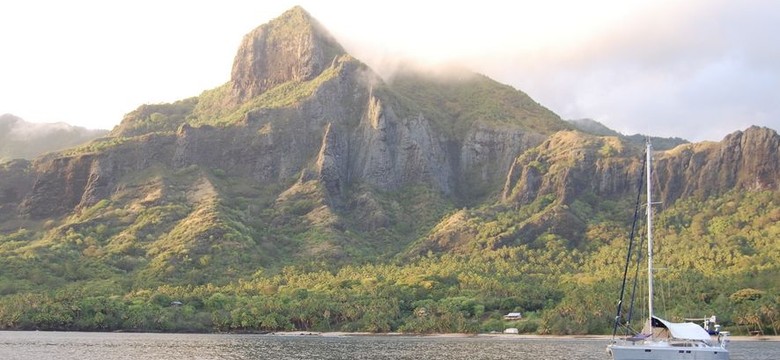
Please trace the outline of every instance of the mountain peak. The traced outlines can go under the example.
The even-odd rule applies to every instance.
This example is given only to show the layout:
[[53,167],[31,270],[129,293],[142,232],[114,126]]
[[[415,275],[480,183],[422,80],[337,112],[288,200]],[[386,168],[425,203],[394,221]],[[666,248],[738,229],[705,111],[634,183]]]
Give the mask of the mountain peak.
[[231,74],[231,84],[233,99],[237,104],[261,94],[267,90],[283,83],[291,81],[305,81],[313,79],[331,64],[335,58],[346,53],[342,46],[333,38],[325,28],[300,6],[295,6],[278,17],[248,33],[244,38],[235,58]]

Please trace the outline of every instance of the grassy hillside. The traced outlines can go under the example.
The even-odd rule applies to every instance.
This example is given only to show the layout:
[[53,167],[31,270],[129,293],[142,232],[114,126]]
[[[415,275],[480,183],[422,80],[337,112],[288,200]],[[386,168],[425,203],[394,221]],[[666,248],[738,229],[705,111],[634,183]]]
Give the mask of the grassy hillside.
[[[0,234],[0,329],[183,331],[272,331],[277,330],[447,332],[489,332],[517,326],[522,332],[544,334],[593,334],[610,332],[625,253],[633,196],[600,196],[594,184],[578,181],[586,159],[598,156],[597,167],[607,168],[637,154],[616,138],[597,138],[565,130],[517,158],[549,186],[529,197],[511,195],[462,208],[429,184],[417,184],[388,192],[357,183],[349,186],[339,204],[330,203],[317,178],[303,175],[278,183],[261,183],[250,177],[232,176],[220,169],[193,165],[173,169],[159,163],[116,180],[121,186],[106,199],[61,218],[25,222]],[[716,314],[727,330],[737,334],[760,330],[770,335],[779,329],[780,295],[780,191],[733,190],[716,196],[686,198],[667,204],[656,220],[658,275],[658,313],[672,320]],[[522,321],[504,321],[502,315],[516,310],[525,314]],[[575,188],[558,188],[555,184],[572,184]]]
[[496,124],[511,123],[542,134],[550,134],[556,131],[572,128],[569,124],[562,120],[555,114],[537,103],[526,94],[507,85],[501,84],[487,77],[461,70],[454,70],[456,74],[439,75],[422,73],[411,69],[406,69],[397,73],[389,82],[389,87],[397,96],[403,107],[410,110],[410,115],[421,113],[431,120],[441,130],[457,139],[465,135],[475,122],[483,122]]
[[[228,83],[195,97],[168,104],[144,105],[127,115],[109,136],[34,160],[0,164],[0,329],[240,332],[288,330],[400,332],[490,332],[514,326],[527,334],[593,334],[611,331],[635,195],[635,174],[640,174],[639,150],[625,137],[597,137],[580,132],[522,92],[481,75],[458,71],[424,74],[404,68],[386,82],[344,51],[303,9],[297,7],[244,37]],[[728,136],[723,142],[680,147],[658,157],[665,209],[658,217],[658,290],[658,312],[671,320],[717,314],[727,330],[740,334],[758,329],[770,334],[780,329],[780,193],[777,186],[779,136],[769,129],[753,128]],[[506,312],[523,312],[523,321],[503,321]]]
[[[0,328],[9,329],[214,331],[307,330],[445,332],[499,331],[510,325],[526,332],[546,334],[604,333],[610,329],[626,245],[627,219],[609,205],[581,214],[588,224],[583,241],[575,243],[552,232],[506,242],[500,240],[523,220],[542,215],[550,204],[536,203],[517,209],[495,206],[455,211],[475,234],[462,252],[446,253],[427,252],[411,258],[386,256],[405,248],[404,239],[419,237],[443,214],[431,209],[447,210],[446,202],[437,206],[435,196],[423,189],[407,194],[391,194],[372,200],[391,217],[402,217],[392,226],[352,233],[346,230],[376,214],[350,214],[341,226],[300,227],[302,223],[311,221],[316,204],[290,202],[288,212],[272,208],[260,211],[240,199],[253,189],[234,182],[235,194],[214,194],[207,181],[226,181],[194,169],[177,177],[199,184],[188,206],[178,206],[150,198],[118,206],[118,201],[100,204],[63,224],[46,224],[49,229],[23,230],[0,236]],[[767,334],[777,329],[780,264],[777,238],[780,234],[780,195],[776,192],[733,192],[703,201],[683,200],[664,210],[658,218],[659,264],[659,313],[671,319],[716,314],[728,330],[738,333],[762,327]],[[339,246],[349,260],[338,264],[319,261],[311,252],[319,246]],[[195,240],[217,235],[222,238],[207,255],[201,247],[209,243],[182,243],[184,232],[196,232]],[[183,265],[171,272],[155,259],[174,257]],[[519,310],[527,316],[521,322],[505,322],[502,314]],[[168,227],[167,235],[157,239],[142,238],[155,227]],[[420,227],[407,228],[410,218],[420,219]],[[171,306],[171,301],[182,301],[183,306]],[[44,234],[43,240],[29,241]]]

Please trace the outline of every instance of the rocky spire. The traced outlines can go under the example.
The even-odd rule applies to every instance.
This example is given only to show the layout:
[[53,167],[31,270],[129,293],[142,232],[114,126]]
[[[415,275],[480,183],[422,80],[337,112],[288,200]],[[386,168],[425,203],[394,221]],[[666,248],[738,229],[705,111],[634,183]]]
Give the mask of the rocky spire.
[[232,97],[237,104],[261,94],[267,90],[288,81],[306,81],[316,77],[333,62],[334,58],[346,53],[341,45],[337,43],[327,30],[308,14],[303,8],[296,6],[275,19],[257,28],[245,35],[234,61],[231,76]]

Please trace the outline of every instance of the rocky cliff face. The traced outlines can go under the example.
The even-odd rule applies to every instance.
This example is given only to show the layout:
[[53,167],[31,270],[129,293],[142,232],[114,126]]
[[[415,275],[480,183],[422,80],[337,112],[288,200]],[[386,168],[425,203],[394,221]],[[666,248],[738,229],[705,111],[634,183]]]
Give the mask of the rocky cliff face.
[[495,192],[501,181],[505,180],[505,175],[510,168],[516,156],[526,150],[534,147],[543,142],[546,136],[542,134],[524,129],[517,126],[506,126],[496,127],[478,125],[470,130],[462,144],[459,152],[460,158],[458,177],[459,190],[465,193],[475,192],[479,195]]
[[15,160],[4,163],[0,163],[0,230],[5,229],[4,222],[10,220],[15,217],[19,205],[29,193],[35,177],[30,173],[31,169],[31,162],[24,160]]
[[321,25],[300,7],[295,7],[269,23],[257,28],[245,36],[235,58],[231,75],[232,94],[236,103],[240,103],[259,95],[271,88],[290,81],[305,81],[313,79],[345,53],[343,49]]
[[[508,174],[503,193],[503,200],[526,205],[543,195],[552,194],[565,204],[587,192],[601,198],[620,197],[635,191],[637,180],[641,174],[642,149],[615,137],[597,137],[580,133],[562,132],[549,138],[541,145],[517,158]],[[778,190],[778,180],[780,173],[780,138],[775,131],[767,128],[752,127],[744,131],[735,132],[717,143],[686,144],[670,150],[655,152],[653,168],[657,180],[656,189],[660,194],[660,201],[670,204],[680,198],[693,196],[704,197],[715,195],[734,189],[755,190]]]
[[[569,207],[579,200],[596,201],[621,198],[634,193],[641,168],[641,149],[620,138],[595,136],[567,130],[570,126],[520,92],[474,74],[452,83],[421,74],[403,74],[404,80],[387,83],[347,53],[303,10],[298,7],[249,33],[237,53],[227,90],[195,99],[140,108],[106,139],[89,148],[39,158],[31,163],[17,163],[0,167],[0,221],[66,219],[107,200],[122,210],[113,223],[128,228],[118,235],[164,240],[192,236],[199,240],[188,242],[202,255],[215,233],[203,228],[193,236],[186,233],[205,211],[225,234],[255,225],[265,242],[257,240],[263,250],[273,249],[276,238],[268,234],[276,226],[318,230],[306,240],[327,234],[328,240],[311,247],[335,257],[347,256],[334,239],[349,238],[349,230],[374,231],[398,225],[407,210],[385,194],[402,194],[418,186],[458,206],[491,203],[491,195],[500,194],[500,207],[519,208],[549,197],[556,205],[517,231],[531,237],[549,230],[576,239],[586,226]],[[687,196],[707,196],[736,188],[777,190],[780,173],[777,133],[768,129],[752,128],[729,136],[720,143],[685,145],[657,155],[657,171],[665,203]],[[462,225],[470,219],[461,211],[439,225],[442,236],[433,235],[434,248],[443,250],[472,239],[476,231]],[[153,231],[182,233],[152,233],[150,225],[136,223],[145,209],[162,204],[176,208],[175,224]],[[199,118],[198,105],[227,103],[222,117]],[[409,219],[412,237],[427,232],[413,217]],[[197,198],[204,188],[209,188],[208,206]],[[409,201],[421,215],[426,205]]]
[[[637,193],[640,180],[644,181],[643,156],[644,148],[625,138],[596,136],[574,131],[561,131],[547,138],[539,145],[521,153],[513,162],[507,174],[500,203],[485,211],[460,211],[441,222],[424,240],[410,250],[412,254],[423,254],[429,251],[471,252],[475,246],[495,248],[524,244],[530,247],[542,246],[544,236],[551,235],[565,239],[570,246],[580,246],[588,229],[588,223],[599,209],[628,214]],[[731,191],[779,190],[780,167],[780,146],[778,133],[771,129],[753,127],[733,133],[717,143],[686,144],[670,150],[655,152],[653,165],[655,197],[666,207],[672,206],[678,199],[695,197],[701,200]],[[506,231],[487,236],[480,227],[499,221],[496,215],[507,208],[516,209],[509,212],[513,221]]]
[[634,190],[637,177],[641,174],[639,163],[641,156],[636,149],[614,137],[597,137],[578,132],[561,132],[552,136],[539,146],[517,158],[508,173],[502,197],[505,201],[521,204],[529,204],[541,196],[552,195],[562,203],[568,204],[586,192],[599,197],[618,197]]
[[[499,123],[472,116],[465,134],[446,133],[432,123],[431,115],[413,109],[420,106],[419,100],[410,107],[408,98],[399,99],[398,90],[386,84],[366,66],[345,54],[343,48],[304,10],[296,7],[274,20],[250,32],[244,39],[234,61],[229,95],[237,108],[247,101],[253,101],[282,85],[293,88],[317,85],[311,94],[290,106],[259,105],[246,111],[242,120],[229,126],[189,125],[186,120],[197,103],[189,100],[173,104],[142,107],[126,119],[114,135],[123,139],[122,143],[94,153],[41,159],[33,165],[37,180],[21,205],[21,213],[34,218],[60,216],[110,197],[120,184],[123,175],[140,171],[153,164],[173,169],[195,166],[222,171],[232,176],[247,177],[259,183],[287,183],[292,179],[304,179],[307,172],[316,174],[331,200],[338,202],[350,184],[366,184],[377,189],[392,191],[411,184],[426,184],[457,199],[479,187],[478,196],[492,192],[518,153],[541,142],[546,135],[509,120]],[[504,86],[480,78],[479,86]],[[525,95],[518,92],[518,102],[526,102]],[[175,134],[167,132],[173,126],[179,127]],[[423,73],[409,77],[425,77]]]
[[720,143],[708,143],[685,145],[658,155],[656,169],[662,185],[661,189],[663,201],[670,202],[682,197],[694,196],[705,197],[724,192],[734,188],[749,190],[770,190],[777,191],[780,187],[780,138],[773,129],[752,127],[742,131],[738,131],[727,136]]
[[431,128],[429,122],[423,116],[415,116],[408,118],[401,118],[379,97],[372,95],[368,100],[365,114],[362,118],[358,130],[354,135],[353,142],[356,145],[352,153],[349,172],[354,179],[361,179],[374,186],[386,189],[397,189],[400,185],[420,182],[429,182],[447,194],[452,191],[452,177],[451,160],[448,158],[442,143]]
[[173,139],[168,136],[160,136],[151,134],[133,141],[129,141],[103,151],[69,156],[52,155],[36,159],[28,170],[30,174],[29,179],[33,180],[18,209],[20,214],[33,219],[57,218],[93,205],[103,199],[107,199],[121,187],[124,176],[147,169],[154,165],[169,166],[171,162]]

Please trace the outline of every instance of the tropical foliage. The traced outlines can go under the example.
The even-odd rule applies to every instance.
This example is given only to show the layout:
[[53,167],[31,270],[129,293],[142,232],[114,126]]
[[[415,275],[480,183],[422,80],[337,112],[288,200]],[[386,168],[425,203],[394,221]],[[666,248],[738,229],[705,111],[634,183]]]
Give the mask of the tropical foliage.
[[[173,230],[164,243],[145,250],[189,264],[184,270],[160,268],[165,262],[144,267],[143,245],[121,243],[122,236],[143,236],[144,230],[186,216],[187,208],[157,207],[146,210],[132,228],[122,231],[104,224],[58,227],[55,247],[27,240],[36,236],[33,230],[22,230],[0,237],[3,260],[0,266],[0,328],[13,329],[177,331],[269,331],[292,330],[387,332],[487,332],[515,326],[526,332],[544,334],[588,334],[610,332],[626,244],[626,223],[617,219],[590,217],[584,242],[574,243],[552,233],[543,234],[534,239],[519,239],[504,246],[481,246],[513,225],[511,219],[539,207],[539,203],[519,210],[476,209],[467,211],[478,233],[472,250],[463,254],[426,254],[412,259],[392,258],[376,263],[337,264],[289,259],[251,273],[240,264],[263,261],[246,257],[245,247],[261,240],[262,235],[219,216],[204,225]],[[760,332],[773,335],[780,327],[779,245],[775,240],[780,234],[780,194],[773,192],[734,192],[704,201],[691,199],[678,202],[660,214],[657,257],[665,271],[658,273],[658,305],[669,319],[718,315],[721,323],[734,333]],[[220,228],[224,250],[220,257],[180,253],[176,231],[203,231],[216,235]],[[296,236],[295,216],[286,218],[289,239],[317,237],[310,231]],[[82,214],[85,218],[118,210],[105,202]],[[368,247],[357,259],[370,259],[396,250]],[[505,321],[501,315],[515,311],[524,313],[523,321]],[[172,271],[167,284],[159,283],[159,274]],[[406,236],[415,236],[415,231],[396,229]],[[638,314],[644,306],[638,302],[635,307]],[[398,238],[393,233],[384,235],[386,239]],[[369,232],[360,236],[380,236]]]
[[[292,330],[436,333],[501,331],[508,327],[539,334],[591,334],[611,332],[625,257],[633,202],[625,181],[639,165],[631,160],[638,151],[625,138],[585,135],[521,92],[483,76],[459,71],[431,76],[401,69],[386,84],[366,66],[348,55],[301,9],[296,8],[254,32],[236,58],[249,63],[246,81],[233,80],[200,96],[167,104],[145,105],[128,114],[109,136],[44,158],[0,164],[0,329],[249,332]],[[780,323],[780,192],[771,181],[718,186],[666,204],[658,219],[658,312],[671,320],[716,315],[732,333],[777,333]],[[716,144],[690,145],[675,155],[693,156],[684,166],[691,172],[700,165],[701,152]],[[777,134],[753,129],[768,153]],[[281,75],[270,78],[257,59],[276,59],[267,64]],[[399,173],[404,179],[383,185],[382,179]],[[636,319],[641,319],[641,294],[635,297]],[[522,312],[522,320],[505,320],[507,312]],[[294,64],[310,55],[312,63]],[[294,74],[298,64],[307,76]],[[447,171],[432,165],[447,162]],[[750,179],[765,168],[757,165]]]

